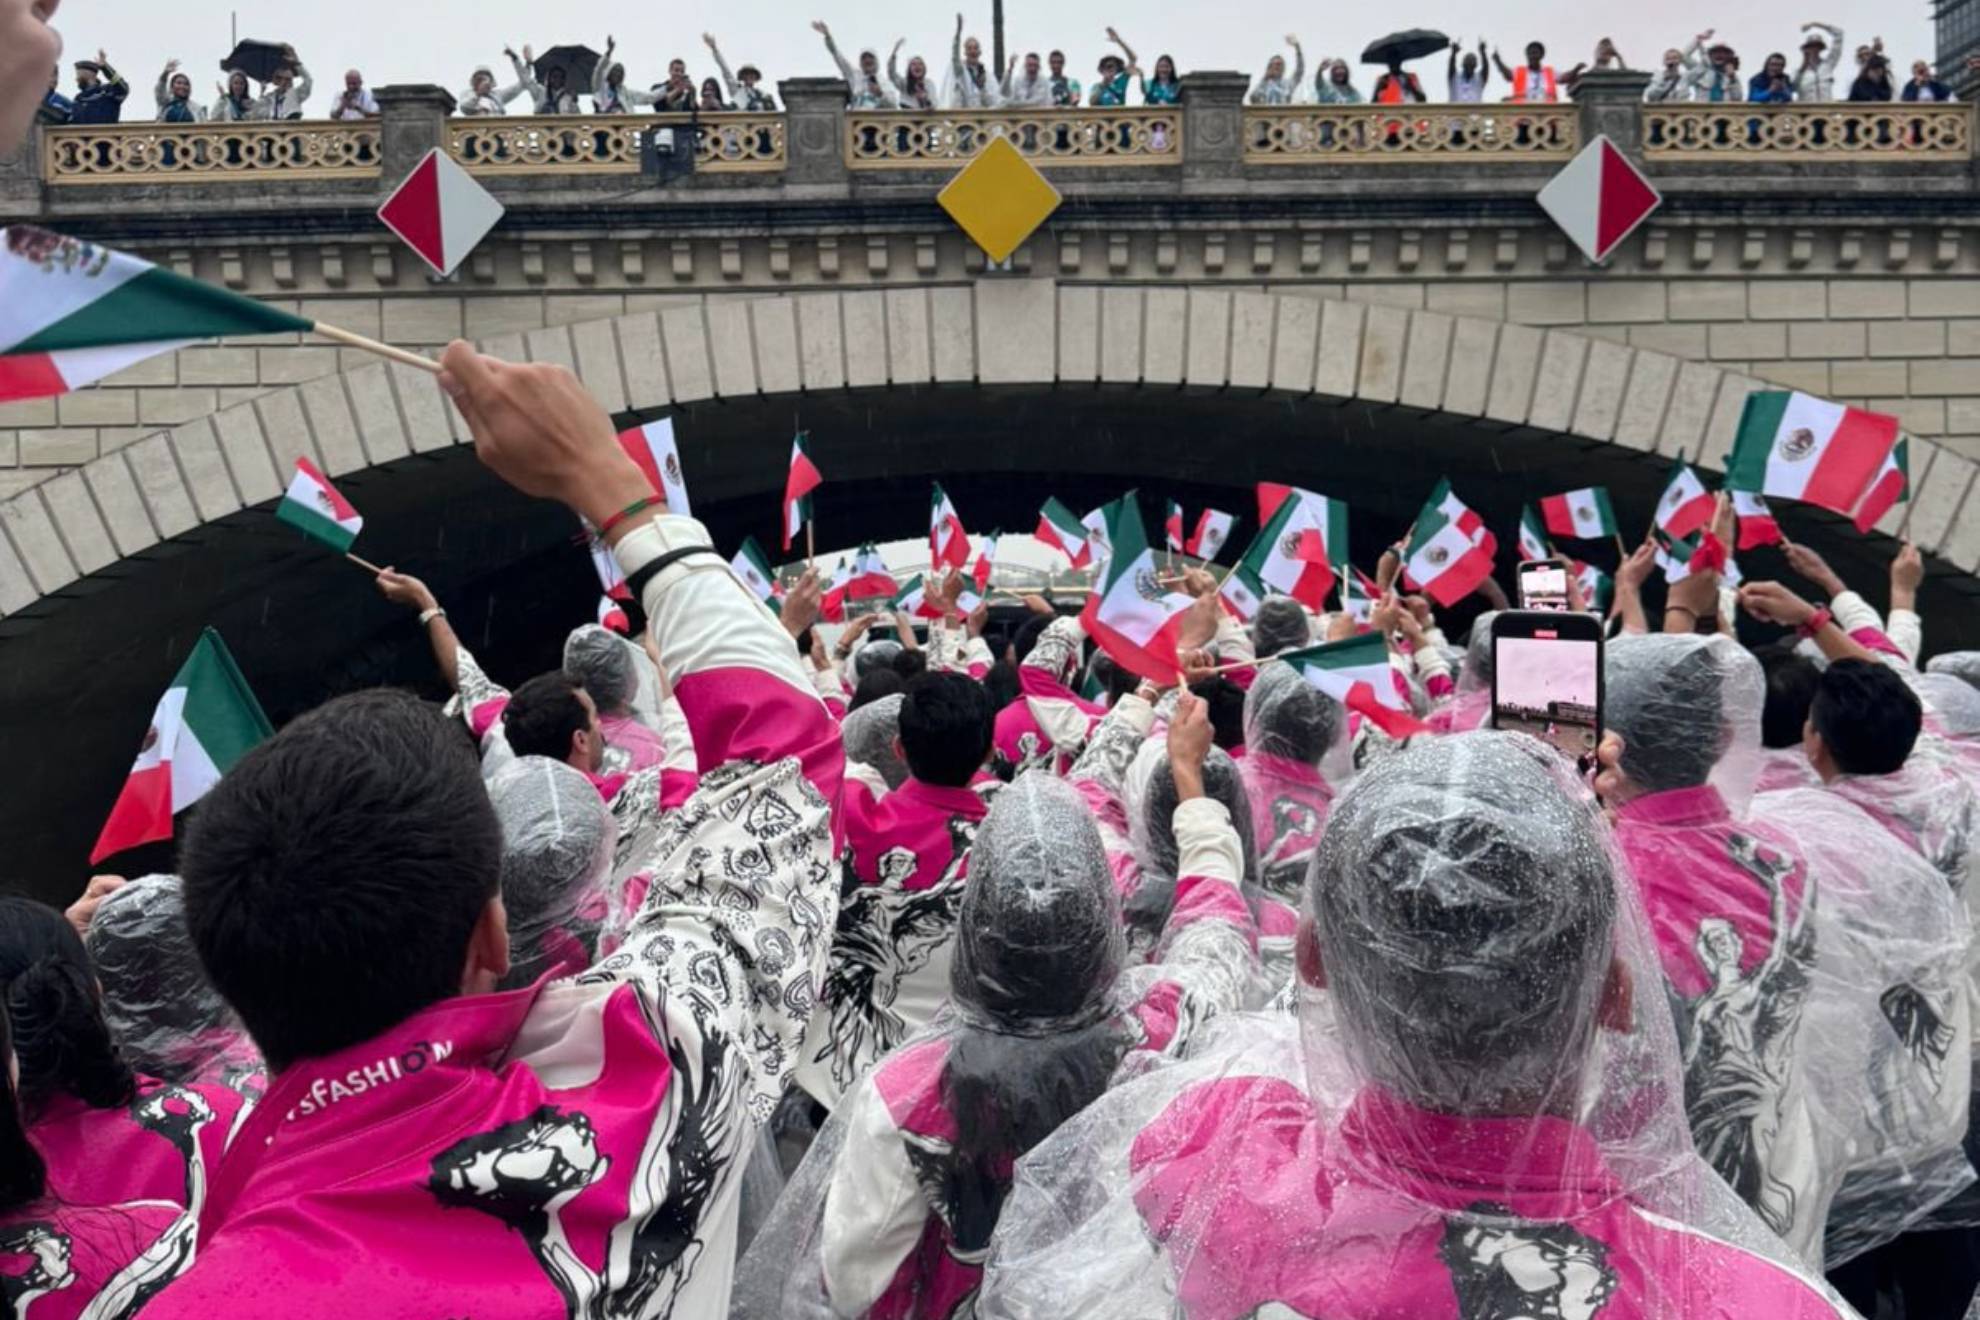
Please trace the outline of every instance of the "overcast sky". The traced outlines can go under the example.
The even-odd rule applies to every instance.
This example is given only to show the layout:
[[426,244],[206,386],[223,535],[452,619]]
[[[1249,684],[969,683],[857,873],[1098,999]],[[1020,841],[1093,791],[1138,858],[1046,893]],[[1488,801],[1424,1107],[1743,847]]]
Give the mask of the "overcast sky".
[[[370,83],[437,82],[458,90],[475,64],[499,65],[502,45],[581,43],[600,49],[611,32],[636,85],[661,81],[669,57],[685,56],[695,77],[715,72],[699,36],[712,29],[733,66],[753,61],[772,79],[833,72],[809,21],[824,16],[847,53],[864,44],[885,49],[904,35],[907,54],[945,59],[956,11],[898,0],[862,0],[825,8],[825,0],[678,0],[666,5],[527,0],[314,0],[310,3],[231,5],[225,0],[64,0],[57,21],[72,60],[104,47],[137,83],[149,83],[169,57],[211,77],[198,84],[201,98],[209,96],[237,14],[239,36],[291,41],[330,94],[328,79],[355,64]],[[1882,4],[1854,0],[1824,8],[1828,0],[1585,4],[1559,0],[1501,0],[1483,5],[1434,0],[1420,8],[1389,11],[1395,22],[1435,27],[1473,44],[1481,35],[1515,62],[1522,43],[1538,36],[1562,70],[1588,55],[1598,37],[1611,36],[1633,67],[1653,67],[1667,46],[1683,44],[1709,26],[1738,50],[1749,73],[1773,50],[1794,56],[1801,20],[1818,19],[1843,27],[1851,44],[1881,33],[1902,74],[1913,57],[1933,55],[1927,0]],[[1291,31],[1300,37],[1311,64],[1324,55],[1353,54],[1380,35],[1378,9],[1354,5],[1332,15],[1283,0],[1160,0],[1133,5],[1086,0],[1006,0],[1006,38],[1012,50],[1063,48],[1076,75],[1086,79],[1103,51],[1107,24],[1115,23],[1146,64],[1169,52],[1181,69],[1235,69],[1255,74]],[[990,43],[990,6],[979,2],[966,9],[967,29]],[[1427,89],[1442,93],[1441,68]]]

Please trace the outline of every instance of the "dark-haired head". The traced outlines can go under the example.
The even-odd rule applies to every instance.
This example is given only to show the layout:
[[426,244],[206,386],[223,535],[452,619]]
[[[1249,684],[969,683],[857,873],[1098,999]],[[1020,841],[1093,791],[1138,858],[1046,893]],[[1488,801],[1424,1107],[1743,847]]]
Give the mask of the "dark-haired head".
[[927,671],[926,654],[919,650],[908,650],[904,649],[894,656],[891,668],[906,682],[912,681]]
[[968,786],[990,754],[997,711],[983,687],[965,675],[952,673],[927,673],[910,683],[900,709],[898,735],[908,768],[917,780],[934,785],[959,788]]
[[596,773],[603,761],[604,740],[598,721],[598,709],[576,675],[557,669],[530,679],[515,691],[503,713],[504,732],[511,749],[519,756],[543,756],[570,764],[583,771]]
[[884,697],[902,694],[906,685],[899,673],[890,667],[876,670],[863,674],[860,678],[849,703],[849,714]]
[[47,905],[20,897],[0,897],[0,977],[20,1071],[18,1092],[24,1112],[31,1121],[49,1101],[66,1096],[97,1108],[115,1108],[129,1103],[136,1091],[132,1071],[115,1046],[101,1008],[94,971],[80,937],[63,915]]
[[374,690],[341,697],[302,716],[245,756],[199,804],[181,853],[187,927],[211,980],[235,1010],[271,1066],[276,1069],[360,1044],[446,997],[489,988],[508,970],[507,935],[499,897],[503,839],[474,755],[438,710],[400,691]]
[[0,1071],[0,1134],[0,1216],[42,1199],[46,1192],[46,1169],[44,1160],[27,1135],[27,1117],[19,1086],[9,1065],[15,1055],[11,1023],[4,1004],[0,1004]]
[[1776,644],[1758,649],[1755,653],[1767,681],[1762,722],[1762,745],[1772,750],[1799,749],[1802,745],[1809,711],[1821,681],[1821,670],[1808,657],[1798,654],[1791,645]]
[[1214,746],[1234,754],[1245,746],[1245,691],[1227,676],[1218,675],[1191,685],[1190,692],[1207,703],[1209,716],[1213,729]]
[[1809,712],[1806,746],[1812,763],[1825,779],[1840,775],[1876,776],[1892,774],[1903,768],[1916,743],[1922,724],[1922,704],[1897,672],[1878,662],[1840,659],[1823,672]]

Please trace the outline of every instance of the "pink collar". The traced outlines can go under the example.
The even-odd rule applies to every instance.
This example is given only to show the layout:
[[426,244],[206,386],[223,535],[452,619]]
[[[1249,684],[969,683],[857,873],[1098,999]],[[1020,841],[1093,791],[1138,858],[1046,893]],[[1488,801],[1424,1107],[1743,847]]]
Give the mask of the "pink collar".
[[960,815],[978,821],[987,815],[988,804],[980,794],[968,787],[959,788],[939,786],[911,777],[892,793],[893,798],[925,806],[936,812],[951,816]]
[[1685,827],[1720,823],[1731,819],[1731,811],[1717,788],[1708,784],[1696,787],[1649,794],[1622,804],[1617,810],[1622,821],[1660,827]]

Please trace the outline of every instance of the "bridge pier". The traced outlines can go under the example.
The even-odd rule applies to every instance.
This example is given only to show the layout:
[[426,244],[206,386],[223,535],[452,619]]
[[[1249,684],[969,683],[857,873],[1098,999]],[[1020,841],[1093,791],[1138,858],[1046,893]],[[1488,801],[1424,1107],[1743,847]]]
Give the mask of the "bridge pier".
[[1591,70],[1583,73],[1570,91],[1571,98],[1580,110],[1582,141],[1592,141],[1597,134],[1605,135],[1639,166],[1643,163],[1643,120],[1640,112],[1644,93],[1651,80],[1650,72],[1634,70]]
[[849,88],[841,78],[794,78],[781,81],[778,86],[786,117],[786,179],[789,184],[843,189],[850,185],[850,175],[845,146],[845,125]]
[[381,166],[379,186],[381,200],[400,184],[420,160],[432,149],[446,147],[448,120],[456,105],[454,96],[441,86],[426,84],[380,86],[374,93],[380,107],[380,144]]

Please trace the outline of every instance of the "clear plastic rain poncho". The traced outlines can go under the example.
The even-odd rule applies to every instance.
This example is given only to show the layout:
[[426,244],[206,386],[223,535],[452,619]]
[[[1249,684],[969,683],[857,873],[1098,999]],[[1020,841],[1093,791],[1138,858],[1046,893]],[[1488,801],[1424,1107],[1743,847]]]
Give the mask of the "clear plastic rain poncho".
[[890,791],[899,788],[909,777],[909,770],[898,748],[900,712],[905,698],[903,694],[896,693],[875,700],[848,714],[840,728],[848,761],[869,767],[878,773]]
[[614,909],[610,879],[616,827],[596,788],[577,769],[543,756],[519,757],[488,781],[489,796],[503,833],[502,889],[511,945],[511,968],[501,988],[529,985],[546,974],[562,977],[585,969],[597,958],[600,932]]
[[[1820,789],[1792,789],[1756,802],[1764,680],[1757,659],[1726,637],[1661,634],[1616,639],[1607,654],[1606,725],[1624,740],[1616,831],[1646,905],[1684,1051],[1687,1104],[1697,1149],[1769,1226],[1812,1263],[1824,1262],[1824,1224],[1829,1224],[1829,1266],[1892,1235],[1930,1204],[1909,1204],[1902,1190],[1874,1186],[1879,1171],[1921,1169],[1937,1160],[1942,1133],[1916,1123],[1878,1139],[1859,1131],[1869,1115],[1945,1110],[1940,1081],[1927,1070],[1890,1067],[1898,1036],[1878,1023],[1879,995],[1911,977],[1937,1002],[1930,950],[1944,951],[1950,893],[1942,881],[1922,887],[1902,856],[1888,881],[1891,927],[1863,929],[1857,895],[1866,883],[1848,862],[1869,822],[1838,825],[1819,798],[1798,813],[1789,808]],[[1868,1170],[1851,1195],[1851,1221],[1840,1233],[1828,1210],[1847,1173]]]
[[1250,627],[1255,654],[1262,660],[1285,652],[1302,648],[1310,644],[1312,633],[1307,613],[1297,600],[1284,596],[1271,596],[1262,601]]
[[1246,756],[1237,764],[1251,805],[1260,883],[1269,895],[1296,905],[1302,893],[1307,869],[1325,824],[1335,789],[1350,773],[1347,711],[1338,701],[1316,690],[1286,663],[1262,664],[1246,697],[1244,719]]
[[[1175,900],[1180,850],[1173,818],[1179,801],[1164,740],[1151,738],[1141,745],[1127,771],[1123,801],[1127,819],[1130,845],[1139,870],[1138,886],[1126,901],[1126,917],[1132,944],[1139,951],[1150,947],[1165,927]],[[1256,897],[1258,866],[1253,811],[1236,761],[1221,749],[1211,748],[1201,771],[1206,796],[1224,805],[1240,840],[1244,861],[1243,888]]]
[[882,638],[868,641],[855,654],[853,663],[855,679],[860,679],[877,670],[891,668],[904,649],[900,643],[889,639]]
[[1934,670],[1909,681],[1925,707],[1927,729],[1949,738],[1980,738],[1980,688],[1956,674]]
[[1523,736],[1484,732],[1414,742],[1357,779],[1336,802],[1308,890],[1317,944],[1294,1019],[1272,1014],[1226,1020],[1216,1048],[1117,1087],[1025,1157],[995,1237],[976,1314],[983,1318],[1302,1317],[1435,1320],[1481,1317],[1826,1317],[1843,1313],[1693,1152],[1684,1121],[1681,1049],[1660,984],[1654,937],[1592,800],[1553,752]]
[[1971,686],[1980,689],[1980,651],[1961,651],[1941,654],[1932,658],[1925,666],[1926,672],[1933,675],[1948,674],[1961,679]]
[[1451,701],[1431,722],[1439,731],[1465,732],[1490,726],[1494,668],[1492,628],[1499,611],[1488,611],[1479,615],[1473,623]]
[[174,1083],[217,1081],[230,1069],[256,1070],[261,1058],[240,1023],[207,978],[185,924],[183,890],[178,876],[150,875],[129,882],[104,898],[91,921],[86,943],[101,987],[104,1018],[125,1059],[140,1073]]
[[636,643],[596,624],[585,624],[573,630],[566,639],[562,667],[581,683],[597,708],[607,745],[603,769],[605,773],[631,773],[663,764],[667,756],[663,739],[662,694],[659,676],[648,654]]

